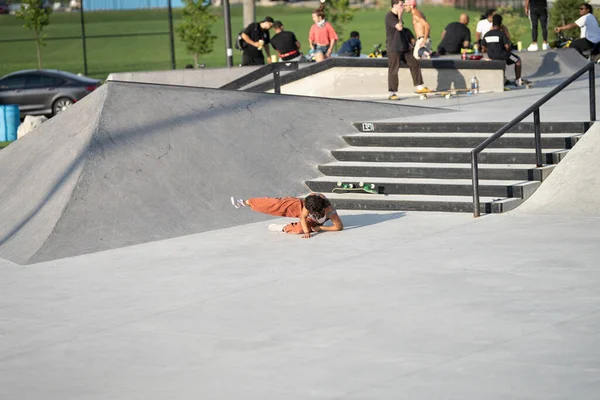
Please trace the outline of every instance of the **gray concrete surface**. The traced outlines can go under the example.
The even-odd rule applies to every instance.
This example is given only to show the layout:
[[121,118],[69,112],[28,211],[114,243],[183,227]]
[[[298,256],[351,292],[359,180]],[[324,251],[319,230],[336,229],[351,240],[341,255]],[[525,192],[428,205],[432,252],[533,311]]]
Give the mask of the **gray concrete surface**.
[[329,150],[345,145],[340,135],[356,131],[351,124],[357,119],[435,113],[434,109],[339,100],[277,96],[259,93],[109,82],[84,100],[0,153],[0,170],[9,177],[1,188],[5,201],[0,203],[0,257],[22,264],[87,253],[241,224],[265,219],[258,215],[231,215],[226,199],[234,192],[241,196],[294,196],[309,192],[303,181],[320,176],[316,165],[333,160]]
[[513,212],[520,213],[532,213],[587,216],[585,215],[600,215],[600,177],[597,173],[600,169],[600,124],[596,124],[589,129],[581,140],[557,166],[549,177],[523,206]]
[[249,66],[244,67],[188,69],[160,71],[119,72],[112,73],[108,75],[107,80],[147,83],[174,85],[179,85],[210,88],[218,88],[255,70],[261,67]]
[[[343,213],[348,230],[337,233],[324,233],[306,241],[296,236],[267,232],[267,221],[19,268],[0,268],[0,386],[5,399],[216,399],[457,399],[596,399],[600,389],[600,353],[597,336],[600,323],[598,216],[573,217],[530,215],[504,215],[476,219],[464,214],[390,213],[357,213]],[[232,214],[248,214],[251,210],[232,210]]]
[[[548,82],[537,82],[532,89],[516,88],[500,94],[492,93],[484,93],[476,95],[462,95],[449,99],[441,97],[431,97],[424,101],[420,100],[415,96],[408,96],[401,98],[398,102],[406,105],[434,107],[447,110],[442,114],[436,114],[434,121],[457,122],[472,121],[476,122],[503,121],[508,122],[541,98],[559,83],[567,79],[565,77],[558,79],[551,78]],[[540,114],[542,121],[589,121],[589,92],[588,77],[584,76],[575,82],[541,107]],[[419,122],[424,120],[419,116],[413,117],[390,118],[389,121]],[[596,113],[600,116],[600,102],[596,102]],[[533,121],[533,117],[529,116],[525,121]],[[389,103],[386,99],[383,103]],[[595,78],[599,79],[598,73]]]
[[[346,123],[345,115],[357,119],[356,103],[282,97],[226,97],[229,101],[203,90],[188,98],[179,89],[165,88],[142,97],[131,86],[111,84],[0,153],[0,167],[7,171],[0,196],[3,235],[20,215],[31,216],[3,246],[40,246],[34,228],[57,235],[65,234],[53,221],[71,212],[83,216],[103,213],[114,222],[129,216],[115,212],[122,206],[148,219],[146,204],[157,198],[186,198],[186,193],[161,184],[163,162],[174,163],[173,156],[198,169],[197,157],[215,167],[208,172],[229,178],[233,167],[247,178],[222,186],[204,185],[199,207],[223,219],[221,228],[196,234],[29,265],[25,268],[0,259],[0,399],[58,399],[297,399],[450,400],[561,399],[596,400],[600,391],[600,291],[598,210],[591,207],[584,213],[555,213],[564,204],[573,209],[591,200],[580,186],[583,181],[599,186],[587,177],[597,173],[598,130],[579,143],[557,169],[555,182],[549,179],[536,195],[556,199],[551,213],[523,207],[516,212],[474,219],[464,214],[398,212],[342,212],[345,231],[320,234],[309,240],[266,231],[268,223],[289,221],[264,217],[228,205],[229,194],[247,196],[252,191],[243,183],[248,180],[280,179],[252,157],[255,148],[246,129],[251,122],[270,132],[265,115],[281,115],[295,107],[308,112],[297,116],[295,135],[283,138],[296,149],[293,158],[307,157],[308,115],[327,116],[317,121],[333,130]],[[544,91],[538,87],[520,99],[490,97],[466,111],[432,115],[426,110],[395,108],[393,112],[424,112],[423,116],[402,119],[443,120],[455,114],[473,118],[493,117],[497,121],[506,120],[514,110]],[[290,154],[281,143],[281,129],[271,138],[263,161],[277,163],[289,191],[300,185],[302,167],[277,157]],[[552,108],[553,121],[578,117],[587,88],[575,85],[564,106]],[[126,161],[141,164],[159,177],[129,178]],[[89,242],[88,232],[71,225],[70,247]],[[207,157],[226,143],[235,148],[227,163]],[[168,112],[168,99],[190,114],[160,122]],[[242,122],[221,125],[215,110],[227,109]],[[183,129],[194,153],[179,152],[184,138],[176,139]],[[207,175],[188,174],[185,182],[207,181]],[[134,221],[114,225],[114,232],[124,232]],[[83,166],[70,165],[77,154],[85,154]],[[324,155],[334,136],[322,138]],[[148,154],[146,164],[138,160],[138,152]],[[80,219],[87,230],[94,227],[89,221]],[[562,194],[577,188],[578,197]],[[230,130],[240,139],[232,144]],[[130,101],[127,107],[113,96]],[[59,201],[73,193],[71,202]],[[377,105],[383,114],[389,106]],[[274,184],[269,194],[279,194]],[[195,219],[194,213],[178,214]],[[155,230],[163,233],[158,219]],[[90,114],[78,112],[89,106]]]
[[[336,67],[281,86],[282,94],[288,94],[352,99],[356,98],[375,99],[387,98],[388,94],[387,76],[388,72],[387,68]],[[423,81],[431,90],[446,90],[450,88],[465,89],[469,86],[472,78],[476,75],[482,89],[488,92],[502,92],[504,87],[503,70],[443,69],[428,69],[422,69]],[[399,80],[398,95],[414,95],[415,88],[408,68],[400,68],[399,73]]]
[[[387,70],[380,68],[347,68],[337,67],[282,86],[282,93],[290,94],[352,99],[386,100],[388,95],[387,90]],[[541,52],[519,52],[523,65],[522,76],[535,82],[535,87],[553,87],[581,68],[586,64],[586,60],[573,49],[560,49]],[[449,88],[469,88],[472,77],[477,76],[481,93],[502,93],[504,89],[504,81],[502,71],[494,70],[446,70],[424,69],[422,71],[425,86],[435,90],[445,90]],[[400,82],[398,94],[407,98],[416,98],[410,74],[407,68],[401,68],[399,72]],[[506,70],[506,79],[515,80],[514,67],[510,66]]]

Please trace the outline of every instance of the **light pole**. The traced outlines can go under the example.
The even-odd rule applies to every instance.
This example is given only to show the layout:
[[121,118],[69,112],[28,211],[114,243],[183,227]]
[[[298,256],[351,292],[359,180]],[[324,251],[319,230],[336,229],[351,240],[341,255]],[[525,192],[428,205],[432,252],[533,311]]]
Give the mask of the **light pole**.
[[87,56],[86,45],[85,25],[84,18],[84,0],[81,0],[80,5],[80,19],[81,29],[82,43],[83,51],[84,71],[84,75],[87,76],[88,74]]
[[226,55],[227,63],[227,67],[233,67],[233,54],[231,32],[231,20],[230,11],[229,0],[223,0],[224,17],[225,35]]
[[173,21],[172,8],[172,0],[168,0],[168,9],[169,29],[170,47],[171,63],[171,67],[173,70],[176,69],[175,53],[174,44]]

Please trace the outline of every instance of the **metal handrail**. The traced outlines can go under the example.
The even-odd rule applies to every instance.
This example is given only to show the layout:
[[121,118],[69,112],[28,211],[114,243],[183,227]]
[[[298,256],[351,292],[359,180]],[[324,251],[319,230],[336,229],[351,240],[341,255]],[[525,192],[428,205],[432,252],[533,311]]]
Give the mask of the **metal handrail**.
[[478,162],[477,156],[486,148],[502,136],[509,130],[528,116],[533,113],[534,121],[534,131],[536,158],[536,166],[541,167],[543,163],[541,140],[540,111],[540,107],[557,94],[576,80],[585,73],[589,71],[589,90],[590,112],[590,122],[593,123],[596,119],[595,78],[595,62],[590,62],[583,67],[536,102],[476,147],[471,152],[472,181],[473,189],[473,207],[474,217],[480,217],[479,179]]
[[275,63],[268,64],[249,73],[239,78],[220,87],[220,89],[238,90],[272,73],[273,75],[273,81],[274,93],[279,94],[281,93],[281,80],[280,71],[294,71],[298,70],[298,62],[273,62]]

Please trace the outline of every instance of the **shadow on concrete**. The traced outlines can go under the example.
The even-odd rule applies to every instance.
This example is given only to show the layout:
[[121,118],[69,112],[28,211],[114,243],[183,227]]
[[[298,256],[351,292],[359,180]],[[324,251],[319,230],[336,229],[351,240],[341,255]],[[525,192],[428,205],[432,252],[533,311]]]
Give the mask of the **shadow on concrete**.
[[546,53],[543,58],[542,62],[535,74],[531,75],[534,77],[539,76],[556,75],[561,73],[560,65],[557,61],[557,53],[551,52],[553,53]]
[[374,213],[358,214],[351,214],[347,215],[341,214],[340,216],[344,224],[344,230],[349,230],[376,224],[387,221],[401,218],[405,216],[406,212],[395,212],[391,213],[376,214]]
[[463,76],[456,70],[448,70],[443,74],[438,74],[437,84],[436,91],[439,91],[451,89],[467,89],[467,84]]

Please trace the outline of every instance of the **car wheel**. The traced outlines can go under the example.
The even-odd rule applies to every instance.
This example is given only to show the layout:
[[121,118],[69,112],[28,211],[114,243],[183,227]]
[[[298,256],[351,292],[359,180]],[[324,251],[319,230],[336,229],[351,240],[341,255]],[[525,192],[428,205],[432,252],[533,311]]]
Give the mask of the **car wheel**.
[[53,111],[53,115],[55,115],[63,111],[68,107],[74,103],[74,101],[68,98],[64,97],[56,100],[53,104],[52,111]]

